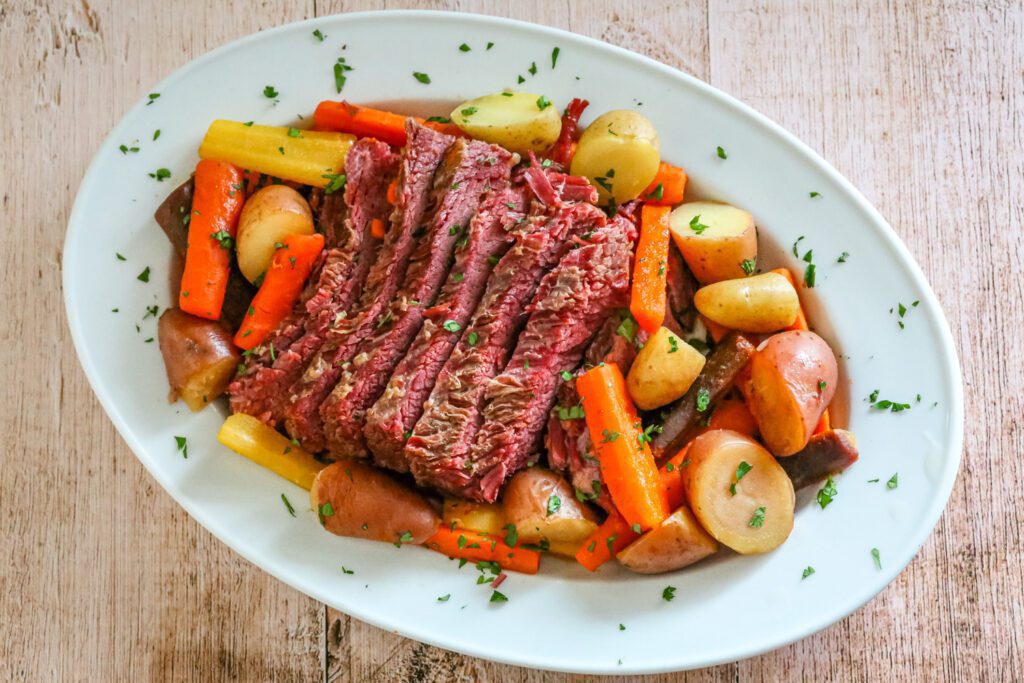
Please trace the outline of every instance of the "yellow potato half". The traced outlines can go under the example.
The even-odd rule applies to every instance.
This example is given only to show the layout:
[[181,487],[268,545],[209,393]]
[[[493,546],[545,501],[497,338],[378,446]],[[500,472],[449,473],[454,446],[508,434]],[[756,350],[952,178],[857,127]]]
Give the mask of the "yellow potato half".
[[464,102],[452,111],[451,120],[462,130],[472,137],[502,146],[514,152],[525,154],[530,151],[541,152],[551,147],[558,138],[561,130],[561,113],[546,96],[533,94],[505,92],[486,96]]
[[757,237],[753,217],[747,212],[725,203],[699,201],[686,203],[673,210],[670,220],[671,232],[676,244],[697,280],[703,284],[748,276],[756,265],[757,251]]

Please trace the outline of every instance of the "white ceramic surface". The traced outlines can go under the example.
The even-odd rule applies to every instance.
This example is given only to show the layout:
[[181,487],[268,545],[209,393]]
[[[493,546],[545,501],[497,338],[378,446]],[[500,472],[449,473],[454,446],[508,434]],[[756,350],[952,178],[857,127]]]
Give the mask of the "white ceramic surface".
[[[640,673],[692,668],[748,657],[802,638],[846,616],[884,588],[913,557],[938,520],[956,477],[962,442],[963,400],[958,362],[943,314],[922,273],[894,232],[848,181],[795,138],[741,103],[691,77],[641,56],[580,36],[514,21],[465,14],[388,12],[324,17],[255,34],[200,57],[151,89],[161,96],[149,105],[145,96],[119,123],[99,150],[81,185],[69,225],[63,258],[67,315],[81,362],[99,399],[123,437],[156,479],[195,519],[249,560],[294,587],[363,620],[416,639],[477,656],[533,667],[577,672]],[[586,121],[611,108],[638,107],[660,130],[664,157],[687,169],[696,192],[744,206],[756,216],[770,264],[804,269],[789,247],[802,234],[801,250],[814,249],[818,286],[802,292],[813,323],[844,357],[838,409],[859,439],[862,460],[837,480],[839,496],[825,511],[812,504],[813,490],[799,496],[795,530],[786,545],[762,558],[726,554],[671,576],[640,577],[609,565],[593,576],[567,562],[547,558],[539,576],[511,575],[502,588],[510,602],[489,604],[490,590],[475,584],[476,572],[423,549],[340,538],[325,534],[305,504],[305,492],[219,446],[214,436],[226,411],[222,405],[195,415],[166,401],[166,380],[147,306],[173,302],[167,283],[171,250],[151,215],[165,195],[190,174],[205,127],[216,117],[280,125],[310,114],[319,100],[336,98],[331,65],[342,55],[353,68],[342,96],[356,102],[413,101],[447,103],[511,87],[546,94],[561,108],[574,95],[591,100]],[[896,414],[871,409],[865,399],[876,388],[882,398],[910,402],[913,409]],[[890,308],[915,301],[900,330]],[[284,510],[279,494],[286,493],[300,511],[294,519]],[[172,170],[172,178],[160,183],[147,175],[161,166]],[[188,436],[189,459],[176,452],[175,435]],[[277,103],[261,94],[268,84],[280,91]],[[117,147],[137,140],[140,152],[124,154]],[[430,86],[413,79],[413,70],[430,74]],[[673,602],[661,598],[667,585],[678,588]],[[890,491],[884,483],[898,471],[899,487]],[[800,573],[810,564],[817,572],[803,581]],[[881,569],[876,568],[870,550],[880,550]],[[718,144],[728,151],[727,161],[715,156]],[[557,45],[561,52],[553,70],[550,56]],[[316,28],[328,36],[321,43],[310,33]],[[848,263],[835,263],[842,251],[850,252]],[[136,278],[149,265],[149,283]]]

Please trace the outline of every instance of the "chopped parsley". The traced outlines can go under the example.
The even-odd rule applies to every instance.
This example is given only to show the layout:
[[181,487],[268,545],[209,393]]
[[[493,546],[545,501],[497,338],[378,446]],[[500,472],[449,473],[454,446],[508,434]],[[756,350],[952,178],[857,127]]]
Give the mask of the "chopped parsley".
[[541,95],[536,102],[538,109],[542,111],[551,106],[551,102],[545,95]]
[[329,502],[324,502],[318,509],[318,513],[320,518],[320,522],[323,526],[325,518],[330,517],[334,515],[334,510],[332,504]]
[[126,261],[126,257],[119,253],[115,253],[116,258],[120,261]]
[[797,238],[797,239],[793,244],[792,248],[792,252],[795,257],[799,258],[798,247],[799,243],[806,238],[802,235]]
[[816,281],[816,265],[810,262],[805,269],[804,280],[805,285],[809,288],[815,287]]
[[603,438],[601,443],[611,443],[617,440],[620,436],[620,432],[609,431],[606,427],[602,432],[602,436]]
[[137,279],[145,283],[149,283],[151,269],[148,265],[143,271],[138,274]]
[[818,390],[819,394],[822,393],[827,386],[827,382],[824,380],[820,380],[818,383]]
[[736,470],[734,481],[729,488],[731,495],[736,496],[736,484],[754,467],[745,461],[741,461]]
[[460,114],[465,118],[474,115],[479,110],[475,107],[467,107],[460,110]]
[[187,441],[186,437],[180,436],[174,436],[178,452],[186,459],[188,458],[188,450]]
[[445,595],[437,597],[437,602],[442,602],[440,603],[448,602],[451,596],[451,594],[450,593]]
[[566,421],[580,419],[585,419],[585,413],[582,404],[578,404],[567,408],[559,406],[557,412],[559,420]]
[[752,517],[748,522],[748,526],[752,528],[761,528],[764,521],[766,510],[765,506],[761,506],[756,509]]
[[717,146],[716,153],[719,158],[724,160],[728,158],[726,151],[721,146]]
[[156,129],[153,135],[152,140],[155,141],[159,138],[161,134],[161,130],[160,129]]
[[674,335],[670,334],[668,338],[669,346],[670,347],[668,353],[676,353],[679,349],[677,337]]
[[341,56],[333,66],[333,72],[337,93],[341,93],[347,80],[346,72],[354,70],[353,68],[347,64],[345,58]]
[[896,402],[886,399],[878,400],[879,390],[875,389],[869,396],[869,402],[872,408],[883,411],[888,410],[894,413],[900,412],[911,409],[911,404]]
[[346,575],[352,575],[355,573],[354,570],[349,569],[343,565],[341,567],[341,571]]
[[149,93],[148,96],[148,100],[146,106],[153,104],[155,100],[161,97],[161,93]]
[[428,74],[420,72],[413,72],[413,76],[419,83],[424,84],[430,84],[431,82],[430,76]]
[[815,573],[815,569],[811,566],[807,566],[802,573],[802,580],[807,578]]
[[477,332],[473,331],[467,335],[467,343],[471,346],[475,346],[478,340],[479,336]]
[[892,490],[898,488],[898,473],[894,473],[891,478],[887,481],[886,485],[888,489]]
[[343,189],[347,181],[347,176],[343,173],[335,174],[329,173],[320,176],[328,180],[328,182],[324,189],[325,194],[331,194],[340,190]]
[[471,47],[467,44],[466,43],[462,43],[459,47],[458,49],[462,52],[467,52],[471,51]]
[[690,229],[697,234],[700,235],[710,227],[699,222],[700,218],[700,214],[693,217],[689,223]]
[[846,263],[850,255],[849,252],[844,251],[841,254],[837,259],[837,263]]
[[224,230],[220,230],[211,234],[210,237],[219,243],[222,249],[229,250],[231,249],[234,243],[230,233]]
[[159,168],[154,172],[147,174],[152,178],[156,179],[159,183],[166,179],[171,177],[171,173],[169,169],[165,168]]
[[808,193],[810,198],[815,198],[820,196],[820,193],[816,191],[812,191]]
[[748,275],[752,275],[756,268],[757,259],[755,255],[755,258],[751,259],[745,259],[739,264],[744,273]]
[[397,540],[394,544],[395,546],[400,548],[403,543],[410,543],[413,539],[413,534],[409,531],[403,531],[399,536]]
[[654,190],[653,190],[645,196],[648,199],[658,201],[663,199],[664,193],[664,188],[663,183],[658,183]]
[[140,150],[140,148],[136,146],[129,147],[123,144],[118,147],[122,154],[126,154],[130,152],[134,153],[138,153]]
[[536,75],[538,68],[537,70],[536,62],[532,62],[530,68],[529,66],[528,72],[532,75]]
[[880,557],[880,552],[878,548],[871,548],[871,554],[873,559],[876,567],[879,571],[882,567]]
[[620,631],[622,631],[626,630],[626,626],[624,624],[620,623],[619,623],[618,627]]
[[551,65],[553,70],[556,66],[559,56],[560,52],[560,47],[556,47],[553,48],[551,56]]
[[296,138],[301,137],[301,131],[298,129],[290,126],[287,130],[287,134],[289,137]]
[[502,593],[494,589],[490,598],[489,602],[493,603],[498,602],[507,602],[509,598]]
[[457,322],[453,320],[448,320],[443,323],[442,327],[446,330],[450,332],[457,332],[461,330],[461,325]]
[[463,273],[453,273],[451,276],[451,280],[455,283],[461,283],[465,277]]
[[263,94],[266,98],[271,99],[277,98],[280,94],[273,86],[267,85],[263,90]]
[[642,532],[642,528],[640,524],[638,523],[634,523],[631,527],[632,531],[637,534],[641,534]]
[[292,517],[296,517],[296,513],[294,508],[284,493],[282,493],[281,498],[288,512]]
[[505,526],[506,534],[504,540],[505,544],[511,547],[515,547],[518,541],[517,529],[515,524],[510,523]]
[[675,596],[676,588],[672,585],[664,587],[662,594],[662,598],[666,601],[672,601]]
[[638,329],[638,325],[634,318],[630,314],[625,316],[620,324],[616,329],[616,334],[626,339],[631,343],[635,343],[636,333]]
[[312,32],[312,34],[319,42],[323,42],[327,36],[319,29],[317,29]]
[[833,500],[837,495],[838,492],[833,479],[830,475],[824,486],[818,491],[816,499],[821,509],[825,509]]
[[546,509],[546,516],[550,516],[559,510],[561,506],[561,500],[558,495],[552,494],[549,498],[547,502]]
[[702,387],[698,389],[696,400],[696,407],[697,411],[702,413],[708,410],[711,398],[710,391],[706,388]]
[[427,122],[431,122],[445,124],[450,123],[451,119],[447,117],[439,116],[432,116],[426,119]]
[[491,50],[494,46],[494,43],[492,42],[488,42],[485,49],[487,50]]

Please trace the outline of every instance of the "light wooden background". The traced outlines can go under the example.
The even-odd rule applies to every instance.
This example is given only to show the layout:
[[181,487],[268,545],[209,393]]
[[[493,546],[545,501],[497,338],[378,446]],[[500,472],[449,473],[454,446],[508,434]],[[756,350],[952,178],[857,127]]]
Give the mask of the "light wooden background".
[[20,680],[555,681],[565,677],[496,665],[407,641],[330,610],[251,567],[191,520],[154,482],[122,442],[94,398],[75,357],[63,315],[60,278],[62,240],[71,204],[86,165],[108,130],[149,86],[199,54],[256,30],[327,13],[386,7],[450,8],[510,16],[566,28],[650,55],[732,93],[793,131],[849,177],[892,223],[922,265],[943,304],[961,354],[968,404],[964,461],[949,507],[917,559],[885,592],[851,617],[812,638],[752,660],[657,680],[717,681],[838,680],[1024,680],[1024,602],[1022,568],[1022,414],[1024,203],[1024,7],[1001,0],[968,3],[715,0],[414,2],[299,0],[276,2],[0,0],[0,231],[0,351],[6,378],[0,389],[0,680]]

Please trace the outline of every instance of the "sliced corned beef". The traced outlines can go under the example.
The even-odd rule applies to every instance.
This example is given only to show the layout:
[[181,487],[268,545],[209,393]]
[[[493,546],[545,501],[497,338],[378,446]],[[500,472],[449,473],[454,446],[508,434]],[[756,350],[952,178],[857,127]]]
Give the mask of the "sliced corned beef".
[[629,274],[635,232],[628,221],[614,220],[590,235],[587,241],[568,253],[543,280],[532,303],[530,316],[505,369],[486,386],[482,425],[474,442],[458,493],[467,498],[487,502],[495,501],[505,480],[524,466],[540,445],[545,424],[562,380],[560,372],[572,370],[579,364],[591,339],[612,312],[628,304]]
[[368,275],[357,306],[346,316],[333,322],[319,351],[315,353],[300,376],[288,391],[282,413],[287,432],[308,450],[320,451],[326,446],[320,408],[342,374],[344,364],[351,360],[360,342],[372,334],[405,276],[409,260],[417,241],[419,227],[427,209],[434,175],[455,138],[421,126],[410,118],[407,122],[407,144],[403,151],[399,174],[397,203],[384,242]]
[[454,249],[464,250],[468,245],[470,223],[483,197],[493,187],[508,183],[513,155],[503,148],[478,141],[459,139],[452,145],[436,178],[432,195],[433,215],[410,260],[405,280],[396,298],[373,332],[359,344],[350,364],[345,366],[341,377],[320,410],[328,447],[336,455],[359,456],[367,454],[363,430],[367,411],[383,392],[389,378],[422,326],[425,311],[437,296],[447,275]]
[[421,414],[439,373],[452,352],[482,295],[493,267],[511,244],[514,229],[524,221],[528,198],[523,188],[506,187],[491,193],[485,198],[470,225],[468,241],[463,249],[457,250],[455,262],[435,305],[425,311],[424,323],[409,349],[396,368],[381,396],[368,412],[364,432],[369,449],[378,464],[400,471],[408,471],[409,467],[404,454],[406,441]]
[[591,232],[607,223],[603,212],[591,205],[571,203],[557,206],[551,212],[531,219],[529,227],[517,237],[516,242],[497,265],[489,280],[485,292],[459,342],[443,369],[406,446],[406,458],[417,482],[457,494],[470,484],[472,463],[469,458],[474,439],[481,424],[485,388],[504,366],[527,315],[527,305],[534,295],[544,274],[558,262],[571,244],[573,236]]
[[398,171],[398,156],[385,144],[372,139],[362,139],[353,144],[346,158],[345,169],[347,180],[344,192],[326,194],[321,203],[320,228],[328,239],[323,263],[310,279],[310,284],[291,314],[278,328],[268,342],[256,349],[229,388],[232,411],[253,415],[274,425],[281,419],[282,399],[310,359],[320,348],[331,324],[350,309],[362,289],[381,241],[371,236],[371,220],[386,220],[391,208],[387,200],[387,187]]

